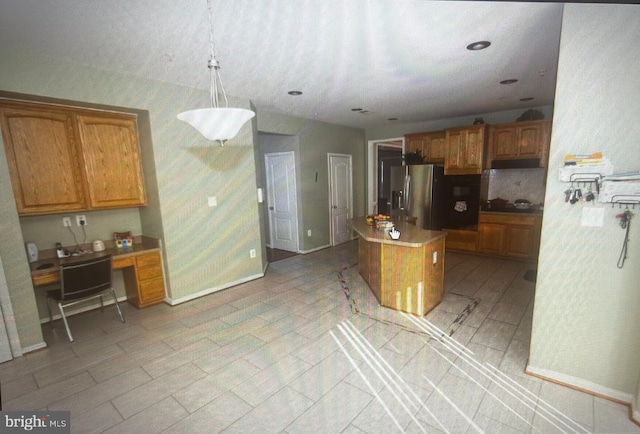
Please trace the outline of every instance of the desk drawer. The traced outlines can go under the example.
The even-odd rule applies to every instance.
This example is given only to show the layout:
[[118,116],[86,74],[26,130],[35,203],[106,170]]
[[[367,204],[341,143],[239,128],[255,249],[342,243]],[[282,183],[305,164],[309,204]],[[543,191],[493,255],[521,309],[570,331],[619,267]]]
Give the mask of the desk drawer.
[[154,265],[150,266],[142,267],[138,268],[138,277],[140,281],[143,281],[155,278],[162,277],[163,274],[161,265],[158,261]]
[[34,287],[37,286],[51,284],[60,282],[60,272],[51,273],[36,275],[32,275],[32,280]]
[[158,278],[138,283],[140,286],[139,295],[140,293],[140,304],[143,305],[154,301],[163,300],[165,296],[164,283],[163,278]]
[[135,264],[135,258],[133,257],[125,257],[121,258],[113,257],[112,260],[112,268],[115,269],[120,269],[132,266],[136,265]]
[[160,264],[160,256],[159,252],[155,252],[147,254],[136,256],[137,266],[141,268],[144,267],[154,266],[152,265]]

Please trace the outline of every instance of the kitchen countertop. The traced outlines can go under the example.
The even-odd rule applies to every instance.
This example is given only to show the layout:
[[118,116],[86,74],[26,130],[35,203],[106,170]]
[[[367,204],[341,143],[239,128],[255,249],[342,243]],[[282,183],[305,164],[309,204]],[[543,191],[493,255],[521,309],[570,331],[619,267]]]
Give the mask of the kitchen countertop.
[[539,205],[534,205],[528,209],[519,209],[514,207],[513,204],[507,204],[507,206],[503,208],[492,208],[487,205],[482,205],[480,208],[480,212],[497,213],[519,214],[530,215],[542,215],[543,211]]
[[349,220],[353,230],[359,234],[364,239],[368,241],[386,244],[391,244],[412,247],[422,247],[422,246],[446,237],[446,233],[441,231],[434,231],[422,229],[412,224],[402,221],[398,222],[394,221],[394,226],[401,233],[398,240],[392,240],[387,230],[378,229],[374,226],[367,225],[365,217],[356,217]]

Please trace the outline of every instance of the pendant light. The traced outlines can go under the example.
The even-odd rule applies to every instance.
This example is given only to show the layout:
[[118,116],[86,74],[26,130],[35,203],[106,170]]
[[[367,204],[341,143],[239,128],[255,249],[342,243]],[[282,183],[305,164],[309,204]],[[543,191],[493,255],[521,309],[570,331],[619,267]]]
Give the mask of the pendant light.
[[[208,66],[210,73],[210,100],[211,108],[196,109],[183,112],[177,115],[177,118],[188,123],[200,132],[208,140],[220,142],[221,146],[224,146],[224,142],[236,136],[244,124],[256,115],[252,110],[237,108],[229,108],[226,94],[220,76],[220,65],[215,56],[213,37],[213,28],[211,0],[207,0],[208,10],[208,16],[210,32],[210,58],[208,62]],[[219,92],[222,96],[224,105],[220,107]]]

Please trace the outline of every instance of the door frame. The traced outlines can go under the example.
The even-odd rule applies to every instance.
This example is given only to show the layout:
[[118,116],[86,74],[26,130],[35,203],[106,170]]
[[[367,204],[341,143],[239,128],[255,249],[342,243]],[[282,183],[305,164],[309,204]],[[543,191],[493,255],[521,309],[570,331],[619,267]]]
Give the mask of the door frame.
[[300,253],[300,237],[299,222],[298,189],[297,170],[295,156],[295,151],[280,151],[278,152],[268,152],[264,153],[264,167],[265,189],[267,212],[267,222],[269,238],[268,243],[265,245],[270,248],[275,248],[273,237],[274,233],[272,223],[272,216],[269,208],[269,199],[271,195],[271,191],[269,190],[268,167],[268,158],[274,156],[278,156],[291,155],[293,163],[292,167],[294,176],[293,178],[294,182],[295,212],[292,217],[295,221],[296,229],[295,233],[296,239],[295,245],[296,253]]
[[378,194],[377,190],[378,160],[378,147],[380,146],[400,148],[403,153],[405,152],[405,138],[404,136],[394,138],[375,140],[369,140],[367,156],[368,160],[367,183],[367,210],[366,214],[375,213],[377,208],[377,200]]
[[332,246],[336,245],[335,240],[333,224],[332,208],[333,204],[332,189],[332,176],[331,157],[347,157],[349,164],[349,175],[348,190],[350,207],[349,205],[348,219],[353,217],[353,157],[351,154],[333,153],[327,153],[328,184],[328,200],[329,222],[330,245]]

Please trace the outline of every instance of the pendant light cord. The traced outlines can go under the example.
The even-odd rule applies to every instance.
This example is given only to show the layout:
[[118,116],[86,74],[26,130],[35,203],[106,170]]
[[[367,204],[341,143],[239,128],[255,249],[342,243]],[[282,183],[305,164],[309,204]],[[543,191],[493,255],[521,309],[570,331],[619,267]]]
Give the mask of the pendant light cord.
[[211,0],[207,0],[208,10],[208,15],[210,34],[210,58],[208,63],[208,67],[210,71],[210,90],[211,108],[218,108],[220,103],[218,95],[218,85],[224,99],[225,108],[228,106],[228,100],[222,82],[220,74],[220,65],[215,55],[213,27],[213,18]]

